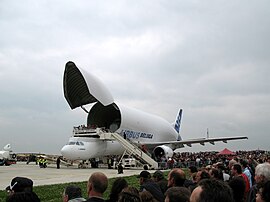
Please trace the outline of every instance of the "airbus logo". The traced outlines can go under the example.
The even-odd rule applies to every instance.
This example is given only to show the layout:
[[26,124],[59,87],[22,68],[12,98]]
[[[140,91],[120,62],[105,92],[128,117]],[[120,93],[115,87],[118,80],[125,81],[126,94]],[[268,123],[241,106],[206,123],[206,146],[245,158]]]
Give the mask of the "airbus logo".
[[146,133],[142,132],[138,132],[129,130],[123,130],[122,132],[123,136],[129,139],[135,139],[142,138],[151,139],[153,138],[153,134]]

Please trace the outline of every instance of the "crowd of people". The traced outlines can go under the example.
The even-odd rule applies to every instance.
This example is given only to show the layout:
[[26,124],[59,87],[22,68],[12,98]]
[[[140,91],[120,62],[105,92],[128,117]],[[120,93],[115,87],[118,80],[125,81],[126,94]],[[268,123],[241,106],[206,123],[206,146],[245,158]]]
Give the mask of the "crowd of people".
[[161,158],[156,160],[159,162],[160,168],[169,168],[173,166],[174,167],[187,168],[191,166],[201,167],[214,164],[219,162],[223,162],[227,167],[230,159],[231,160],[232,158],[245,159],[253,162],[252,164],[267,162],[267,160],[270,164],[270,155],[267,151],[261,150],[255,150],[253,151],[237,151],[232,155],[221,155],[217,152],[213,151],[209,152],[181,152],[174,153],[173,157],[168,159],[167,160],[165,156],[161,156]]
[[[263,153],[258,153],[242,152],[234,156],[221,157],[213,153],[203,153],[191,155],[198,164],[192,165],[185,169],[175,166],[176,164],[170,169],[167,178],[161,170],[157,170],[152,174],[146,170],[141,171],[138,176],[139,188],[134,187],[122,177],[115,178],[112,185],[108,199],[104,199],[104,194],[108,187],[108,178],[103,172],[96,172],[91,175],[87,183],[87,198],[83,198],[81,188],[75,185],[68,185],[63,192],[63,201],[66,202],[86,201],[91,202],[177,202],[238,202],[270,202],[270,168],[269,157]],[[10,184],[6,189],[9,193],[6,202],[35,201],[40,201],[39,197],[33,191],[33,180],[22,177],[17,177],[12,180]],[[177,157],[181,157],[175,155],[173,159],[177,162]]]

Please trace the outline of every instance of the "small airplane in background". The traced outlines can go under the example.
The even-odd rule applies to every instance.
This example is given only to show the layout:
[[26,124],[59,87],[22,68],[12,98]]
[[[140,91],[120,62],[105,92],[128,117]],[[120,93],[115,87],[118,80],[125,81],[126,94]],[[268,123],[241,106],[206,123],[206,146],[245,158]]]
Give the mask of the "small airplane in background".
[[[97,130],[98,128],[112,133],[116,133],[134,144],[139,145],[150,153],[154,159],[164,155],[167,159],[172,156],[175,149],[194,144],[199,144],[203,145],[207,142],[213,144],[219,140],[225,143],[229,140],[233,140],[248,139],[244,136],[210,138],[208,137],[195,139],[183,140],[180,135],[180,127],[183,109],[180,109],[174,124],[170,123],[161,117],[131,108],[125,106],[115,102],[110,92],[97,77],[76,66],[74,62],[67,62],[65,68],[63,82],[64,96],[72,110],[80,106],[87,114],[87,124],[78,127],[74,127],[73,135],[65,146],[61,150],[62,155],[66,158],[72,160],[88,160],[92,158],[100,157],[108,155],[121,155],[126,150],[118,141],[111,139],[101,139]],[[88,112],[83,106],[89,104],[94,104]]]
[[6,144],[1,152],[0,150],[0,166],[4,165],[8,166],[12,164],[16,164],[16,157],[17,157],[15,153],[12,153],[11,144],[7,144],[7,146]]

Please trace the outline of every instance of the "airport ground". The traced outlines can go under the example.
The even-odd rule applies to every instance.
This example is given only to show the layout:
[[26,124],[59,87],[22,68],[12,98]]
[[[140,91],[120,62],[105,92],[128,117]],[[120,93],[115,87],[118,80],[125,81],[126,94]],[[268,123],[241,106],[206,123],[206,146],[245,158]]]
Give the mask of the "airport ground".
[[48,168],[41,168],[33,162],[27,165],[25,162],[16,162],[18,163],[8,166],[0,166],[0,190],[4,190],[10,183],[13,177],[20,176],[27,177],[33,180],[35,186],[43,185],[56,184],[71,182],[78,182],[87,181],[89,177],[92,173],[97,171],[105,173],[109,178],[120,176],[127,176],[136,175],[140,173],[141,169],[125,169],[123,174],[118,174],[118,171],[115,169],[108,169],[107,167],[93,168],[78,169],[78,166],[69,166],[69,167],[62,165],[60,169],[56,169],[56,164],[48,164]]

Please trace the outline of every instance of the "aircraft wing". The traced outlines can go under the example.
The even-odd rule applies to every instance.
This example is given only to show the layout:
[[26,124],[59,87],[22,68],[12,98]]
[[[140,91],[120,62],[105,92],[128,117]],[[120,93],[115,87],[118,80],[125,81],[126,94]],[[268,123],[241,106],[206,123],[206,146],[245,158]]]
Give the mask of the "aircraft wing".
[[185,147],[186,144],[188,146],[191,147],[193,143],[194,144],[200,144],[204,146],[206,144],[204,143],[209,143],[213,145],[216,143],[214,142],[222,142],[227,143],[227,141],[234,140],[248,139],[248,137],[244,136],[236,136],[232,137],[227,137],[209,138],[202,138],[183,140],[177,141],[159,142],[153,142],[145,143],[144,146],[145,144],[148,148],[152,148],[156,146],[162,145],[166,145],[170,146],[173,150],[179,148]]

